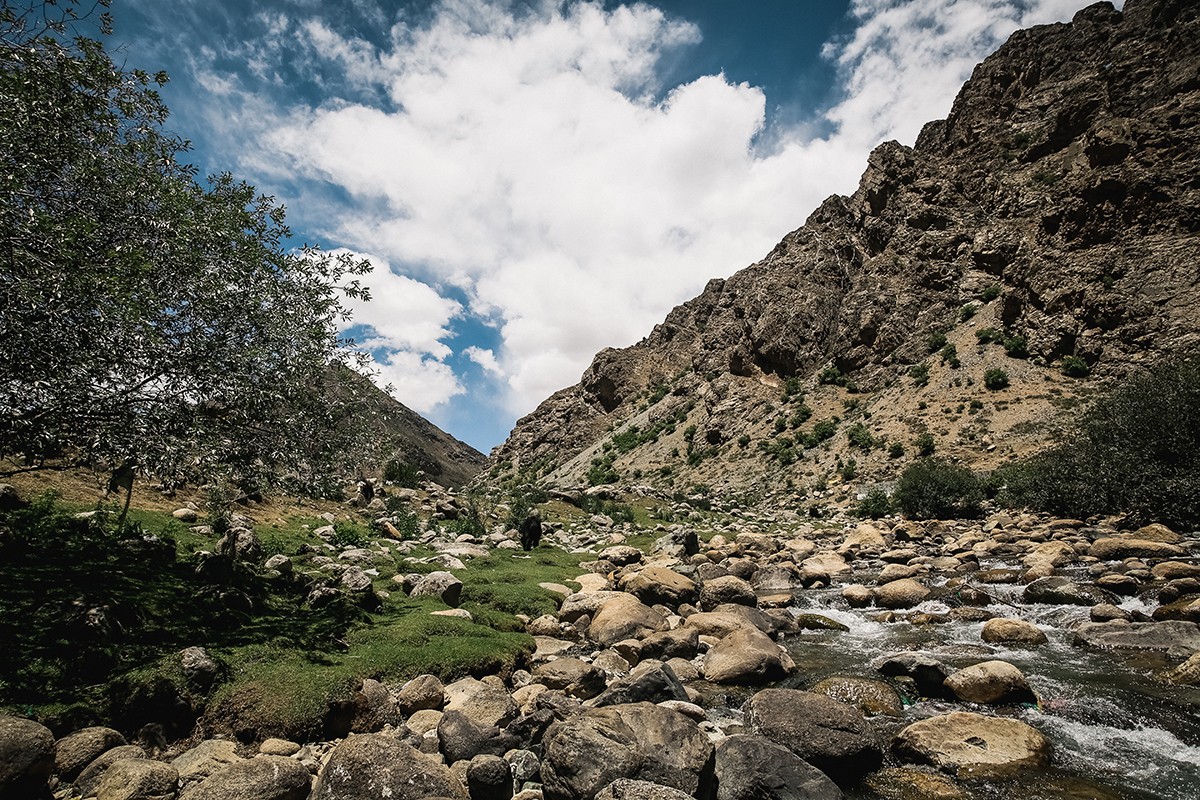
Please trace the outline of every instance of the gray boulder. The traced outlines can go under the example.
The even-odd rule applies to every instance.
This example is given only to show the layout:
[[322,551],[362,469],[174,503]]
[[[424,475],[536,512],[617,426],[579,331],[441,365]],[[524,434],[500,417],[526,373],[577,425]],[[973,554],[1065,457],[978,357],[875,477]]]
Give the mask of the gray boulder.
[[588,663],[576,658],[558,658],[537,667],[533,671],[533,680],[552,689],[563,690],[567,695],[586,700],[600,694],[606,686],[606,677],[604,671]]
[[733,604],[753,607],[757,606],[757,595],[754,589],[747,581],[732,575],[726,575],[706,581],[701,588],[699,600],[700,608],[705,611],[711,611],[720,605]]
[[842,791],[821,771],[787,749],[761,737],[736,734],[721,741],[716,746],[715,770],[717,789],[716,800],[841,800]]
[[412,589],[410,593],[411,597],[435,597],[449,606],[456,608],[459,604],[463,585],[461,581],[450,572],[442,571],[434,571],[421,578]]
[[1014,719],[991,717],[965,712],[955,712],[919,721],[905,728],[893,739],[891,748],[901,760],[913,763],[928,764],[952,774],[981,778],[1008,777],[1029,769],[1044,767],[1049,763],[1052,748],[1049,740],[1035,729]]
[[675,788],[646,781],[621,778],[615,781],[600,791],[596,796],[596,800],[692,800],[692,795]]
[[140,747],[136,745],[122,745],[107,751],[88,764],[74,781],[75,786],[83,797],[90,797],[94,795],[105,773],[111,766],[119,761],[131,759],[147,759],[147,753]]
[[478,755],[470,761],[466,770],[466,783],[471,800],[507,800],[512,797],[514,790],[512,772],[509,764],[504,758],[493,755]]
[[520,746],[521,742],[513,735],[498,727],[480,724],[464,713],[457,711],[446,711],[438,722],[437,733],[441,751],[449,764],[462,760],[469,760],[482,754],[501,756],[510,750]]
[[115,762],[105,772],[96,790],[96,800],[172,800],[176,799],[179,776],[175,768],[167,763],[146,759],[128,759]]
[[967,667],[952,674],[945,681],[945,685],[957,698],[966,702],[985,704],[999,704],[1038,703],[1037,697],[1018,668],[1005,661],[992,660]]
[[310,790],[312,778],[307,768],[297,760],[285,757],[260,755],[225,767],[202,781],[194,784],[183,793],[180,800],[242,800],[249,797],[258,800],[306,800]]
[[54,765],[54,772],[62,781],[69,782],[74,781],[85,767],[105,752],[126,744],[124,736],[114,729],[103,727],[89,727],[74,732],[58,740],[55,746]]
[[416,677],[404,684],[396,694],[396,702],[399,713],[406,717],[417,711],[430,709],[439,710],[445,701],[443,682],[434,675],[424,674]]
[[1197,623],[1184,621],[1171,621],[1136,623],[1114,621],[1102,623],[1087,622],[1080,625],[1075,632],[1075,644],[1104,649],[1163,652],[1174,658],[1186,658],[1200,650],[1200,627]]
[[753,734],[764,737],[786,748],[819,769],[841,786],[852,785],[882,764],[882,748],[872,728],[857,709],[823,695],[790,689],[767,689],[757,693],[746,705],[745,716],[747,726]]
[[430,797],[448,798],[452,800],[468,800],[467,792],[446,766],[424,755],[407,744],[389,736],[378,734],[362,734],[349,736],[333,750],[317,777],[309,800],[362,800],[366,798],[388,797],[392,800],[423,800]]
[[759,685],[780,679],[795,670],[795,664],[787,653],[766,634],[755,628],[745,628],[729,634],[712,647],[705,656],[703,671],[706,680],[714,683]]
[[1081,605],[1088,606],[1115,601],[1115,597],[1109,593],[1091,586],[1080,585],[1062,576],[1048,576],[1036,580],[1027,585],[1022,594],[1022,600],[1026,603],[1061,605]]
[[651,663],[637,666],[629,676],[615,682],[592,701],[595,707],[599,707],[644,702],[656,703],[673,700],[688,701],[687,692],[671,666],[665,663]]
[[48,728],[34,721],[9,715],[0,715],[0,797],[13,797],[32,796],[45,791],[47,782],[55,766],[55,738]]
[[551,727],[544,737],[545,752],[542,770],[544,797],[548,800],[593,800],[601,790],[620,778],[631,778],[675,788],[695,798],[711,799],[713,795],[714,752],[712,743],[693,721],[675,711],[647,703],[595,708]]

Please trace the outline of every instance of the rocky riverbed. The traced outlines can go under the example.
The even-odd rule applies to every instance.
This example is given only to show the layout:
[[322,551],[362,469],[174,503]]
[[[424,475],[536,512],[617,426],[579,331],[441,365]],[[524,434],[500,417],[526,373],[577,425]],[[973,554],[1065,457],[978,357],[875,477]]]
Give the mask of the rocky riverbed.
[[[1193,798],[1200,777],[1200,539],[1156,525],[1121,531],[1115,523],[998,514],[983,522],[852,522],[839,527],[794,524],[779,533],[753,532],[737,521],[705,542],[685,525],[663,526],[654,545],[635,549],[608,523],[584,533],[552,532],[543,547],[595,545],[575,591],[564,586],[558,613],[526,621],[538,647],[528,662],[510,673],[444,683],[429,674],[395,686],[366,679],[355,697],[349,736],[336,741],[300,742],[192,738],[171,744],[95,726],[59,738],[31,720],[0,717],[0,796],[158,800],[428,798],[719,798]],[[497,539],[489,544],[515,558],[526,557]]]

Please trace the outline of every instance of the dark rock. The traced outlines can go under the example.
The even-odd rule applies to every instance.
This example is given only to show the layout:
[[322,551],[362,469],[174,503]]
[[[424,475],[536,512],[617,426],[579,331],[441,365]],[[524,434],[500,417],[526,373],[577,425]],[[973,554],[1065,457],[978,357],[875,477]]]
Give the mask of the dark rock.
[[670,665],[658,663],[638,667],[626,678],[616,681],[593,701],[593,705],[597,707],[645,702],[657,703],[669,700],[687,701],[689,696]]
[[460,782],[454,778],[447,767],[420,753],[409,745],[382,734],[351,735],[340,743],[333,751],[319,773],[309,800],[360,800],[371,797],[387,797],[391,800],[423,800],[430,797],[442,797],[454,800],[469,800]]
[[934,698],[947,696],[944,680],[951,674],[951,670],[934,658],[916,653],[904,652],[885,656],[872,664],[882,675],[890,677],[903,677],[911,679],[921,696]]
[[1032,581],[1022,593],[1022,602],[1061,605],[1079,605],[1090,606],[1106,602],[1112,602],[1116,599],[1110,594],[1094,587],[1080,585],[1062,576],[1049,576]]
[[449,764],[461,760],[469,760],[475,756],[485,754],[501,756],[509,750],[519,747],[522,743],[516,736],[495,726],[480,725],[467,715],[457,711],[445,711],[438,724],[437,731],[440,742],[440,749]]
[[1175,621],[1132,623],[1116,621],[1103,623],[1088,622],[1081,625],[1075,631],[1075,643],[1101,649],[1164,652],[1174,658],[1186,658],[1200,650],[1200,625],[1193,622]]
[[44,726],[31,720],[0,714],[0,797],[7,798],[37,797],[46,793],[47,783],[55,766],[55,739],[50,730]]
[[734,735],[719,742],[716,746],[715,770],[717,787],[716,800],[841,800],[842,792],[823,772],[789,750],[767,739],[758,736]]
[[60,780],[68,782],[74,781],[83,769],[104,753],[112,749],[127,744],[124,736],[114,729],[103,727],[89,727],[74,732],[62,738],[55,744],[54,765],[54,772]]
[[513,779],[509,764],[504,758],[493,755],[481,755],[472,759],[467,767],[466,776],[467,787],[471,800],[507,800],[513,795]]
[[699,602],[700,608],[705,611],[713,611],[716,607],[726,604],[733,604],[753,607],[757,605],[757,595],[752,586],[746,581],[733,575],[727,575],[706,581],[701,587]]

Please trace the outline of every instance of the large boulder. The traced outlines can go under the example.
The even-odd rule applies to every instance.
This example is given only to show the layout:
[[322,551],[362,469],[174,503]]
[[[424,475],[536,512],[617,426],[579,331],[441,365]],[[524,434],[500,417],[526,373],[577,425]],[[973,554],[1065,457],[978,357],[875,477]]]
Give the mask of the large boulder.
[[503,682],[497,676],[488,676],[483,679],[465,678],[444,687],[445,711],[459,711],[473,720],[476,724],[484,726],[504,726],[519,715],[520,709],[507,690]]
[[699,649],[699,632],[694,628],[685,626],[673,630],[652,634],[642,640],[639,655],[641,659],[653,659],[668,660],[672,658],[681,658],[689,660],[695,657]]
[[333,750],[317,777],[309,800],[363,800],[367,798],[388,798],[392,800],[422,800],[429,797],[448,798],[452,800],[469,800],[463,784],[453,777],[449,768],[421,753],[404,742],[383,734],[362,734],[349,736]]
[[489,726],[481,724],[461,712],[455,711],[445,711],[439,720],[436,729],[440,750],[450,764],[463,760],[469,760],[481,754],[502,756],[506,751],[518,747],[521,743],[516,736],[494,725]]
[[1031,645],[1043,644],[1048,641],[1046,634],[1034,624],[1024,620],[1010,618],[996,617],[985,622],[981,631],[981,639],[988,643],[997,643]]
[[621,589],[636,596],[643,603],[651,606],[660,604],[674,609],[684,603],[694,603],[698,597],[696,583],[689,578],[673,570],[660,567],[649,567],[639,572],[623,577],[619,584]]
[[731,633],[722,639],[708,651],[704,659],[703,672],[705,679],[713,683],[759,685],[780,679],[795,670],[795,664],[787,653],[766,634],[755,628],[744,628]]
[[595,800],[692,800],[692,795],[675,788],[647,781],[621,778],[608,785],[597,794]]
[[663,615],[641,602],[633,595],[620,593],[607,600],[596,612],[588,629],[588,637],[602,646],[609,646],[626,639],[639,639],[667,628],[667,622]]
[[899,716],[903,713],[903,700],[891,685],[882,681],[852,676],[834,676],[820,681],[811,688],[812,693],[822,694],[833,699],[855,707],[868,716],[884,715]]
[[712,743],[693,721],[673,710],[648,703],[638,703],[593,709],[551,727],[544,737],[545,753],[542,767],[543,789],[545,800],[593,800],[601,790],[620,778],[637,779],[675,788],[697,798],[712,798],[714,753]]
[[1085,622],[1075,630],[1075,643],[1100,649],[1164,652],[1174,658],[1186,658],[1200,650],[1200,625],[1194,622],[1174,621],[1135,623],[1113,621],[1101,623]]
[[945,685],[957,698],[966,702],[989,704],[1037,703],[1037,697],[1018,668],[1005,661],[992,660],[967,667],[954,673],[945,679]]
[[171,764],[176,769],[183,784],[203,780],[233,764],[240,762],[242,758],[236,753],[236,742],[225,739],[211,739],[202,741],[173,759]]
[[411,597],[435,597],[449,606],[456,608],[459,604],[463,585],[461,581],[451,573],[446,571],[435,571],[424,576],[414,585],[410,593]]
[[586,700],[599,694],[606,688],[606,677],[604,671],[588,663],[576,658],[558,658],[536,667],[533,671],[533,680],[551,689],[563,690],[567,695]]
[[711,611],[717,607],[726,604],[733,604],[753,607],[757,605],[757,595],[750,583],[733,575],[725,575],[704,582],[701,588],[699,600],[700,608],[705,611]]
[[247,797],[256,800],[307,800],[311,785],[311,775],[308,769],[297,760],[285,757],[260,755],[225,767],[204,780],[189,787],[179,800],[242,800]]
[[902,677],[910,679],[921,696],[926,697],[944,697],[946,693],[944,682],[952,671],[941,662],[924,654],[912,652],[901,652],[886,655],[873,662],[873,666],[882,674],[889,677]]
[[717,788],[716,800],[841,800],[842,792],[824,773],[789,750],[763,737],[744,735],[734,735],[717,743],[715,769]]
[[695,629],[699,635],[706,635],[722,638],[737,630],[748,627],[753,627],[770,634],[779,628],[779,621],[760,609],[734,604],[725,604],[710,612],[693,613],[685,619],[684,627]]
[[1177,558],[1187,554],[1185,550],[1177,545],[1164,542],[1125,536],[1098,539],[1089,547],[1088,555],[1103,561],[1120,561],[1128,558],[1153,559],[1162,559]]
[[1022,594],[1022,600],[1026,603],[1062,605],[1083,605],[1088,606],[1114,601],[1112,595],[1094,587],[1078,584],[1062,576],[1049,576],[1035,580],[1026,586]]
[[47,782],[55,766],[55,739],[50,730],[39,723],[15,716],[0,715],[0,797],[7,798],[32,797],[45,790]]
[[764,737],[786,748],[822,771],[838,784],[843,786],[855,783],[882,763],[882,748],[872,728],[857,709],[823,695],[790,689],[766,689],[755,694],[745,707],[746,725],[753,734]]
[[902,761],[920,764],[928,764],[953,774],[979,778],[1012,776],[1026,769],[1044,767],[1050,762],[1051,744],[1046,737],[1032,727],[1013,719],[990,717],[968,712],[954,712],[913,723],[901,731],[892,741],[892,749]]
[[514,786],[513,773],[508,761],[497,755],[484,754],[473,758],[469,763],[466,770],[466,784],[471,800],[507,800],[512,797]]
[[877,606],[889,609],[902,609],[914,607],[924,601],[930,594],[929,589],[919,582],[911,578],[905,578],[892,581],[876,588],[875,593],[875,602]]
[[90,797],[94,795],[106,771],[115,763],[129,759],[144,759],[148,757],[143,749],[136,745],[122,745],[107,751],[88,764],[80,773],[74,782],[76,788],[82,797]]
[[54,771],[61,781],[69,782],[74,781],[85,767],[105,752],[112,749],[127,744],[124,736],[114,729],[100,726],[81,729],[59,739],[55,746]]
[[630,675],[615,682],[593,700],[592,704],[597,707],[645,702],[688,701],[688,694],[671,666],[665,663],[649,662],[634,669]]
[[146,759],[126,759],[115,762],[105,772],[96,790],[96,800],[175,800],[177,793],[179,776],[175,768],[167,763]]
[[395,694],[395,698],[398,712],[406,717],[420,710],[440,710],[445,700],[443,682],[432,674],[424,674],[416,677],[404,684]]

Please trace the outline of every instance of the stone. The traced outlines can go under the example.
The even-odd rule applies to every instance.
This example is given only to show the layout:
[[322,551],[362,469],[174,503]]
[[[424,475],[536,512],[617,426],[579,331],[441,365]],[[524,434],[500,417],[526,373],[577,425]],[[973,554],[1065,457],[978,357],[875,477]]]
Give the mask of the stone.
[[215,684],[221,673],[220,665],[212,658],[204,648],[197,646],[191,646],[179,651],[180,666],[189,685],[201,692],[206,692]]
[[1081,624],[1075,631],[1074,644],[1104,649],[1163,652],[1174,658],[1186,658],[1200,650],[1200,625],[1194,622],[1174,621],[1131,623],[1115,621],[1103,623],[1090,622]]
[[1200,652],[1195,652],[1186,661],[1167,673],[1165,677],[1168,681],[1179,685],[1194,686],[1200,686]]
[[[605,603],[614,598],[625,596],[624,592],[596,589],[588,591],[583,591],[572,594],[565,598],[559,609],[559,619],[568,622],[575,622],[583,616],[592,617]],[[601,585],[607,585],[607,580],[600,576],[596,576],[601,581]],[[589,576],[585,575],[576,580],[579,581]]]
[[896,581],[909,578],[913,578],[921,572],[919,568],[902,564],[891,563],[886,565],[880,572],[876,580],[877,585],[882,585]]
[[900,609],[911,608],[923,602],[930,594],[929,589],[919,582],[910,578],[899,579],[877,587],[875,591],[875,602],[878,607],[890,609]]
[[203,741],[173,759],[170,764],[177,770],[180,779],[184,784],[205,779],[226,767],[242,760],[236,752],[236,742],[222,739],[212,739]]
[[174,766],[161,762],[145,759],[125,759],[113,763],[104,773],[96,789],[96,800],[172,800],[176,799],[179,776]]
[[998,617],[985,621],[981,631],[981,640],[988,643],[1002,643],[1032,645],[1047,643],[1048,639],[1045,633],[1035,625],[1024,620]]
[[1169,559],[1186,555],[1186,551],[1176,545],[1158,541],[1121,536],[1098,539],[1089,548],[1088,555],[1103,561],[1119,561],[1130,558]]
[[707,652],[702,669],[705,679],[713,683],[726,684],[760,685],[783,678],[795,670],[795,665],[785,651],[766,634],[755,628],[744,628],[728,634]]
[[259,754],[264,755],[290,757],[300,752],[302,746],[297,743],[287,740],[276,738],[270,738],[263,741],[259,747]]
[[458,711],[447,710],[440,718],[436,729],[441,753],[445,756],[447,763],[452,764],[458,761],[468,760],[480,754],[501,755],[521,744],[517,737],[494,725],[485,725]]
[[747,606],[734,604],[720,605],[716,610],[709,612],[700,612],[689,615],[684,622],[685,627],[695,629],[700,636],[706,635],[721,638],[737,630],[749,627],[754,627],[766,633],[775,632],[779,627],[779,621],[761,610]]
[[545,736],[542,775],[545,800],[591,800],[603,789],[619,778],[642,780],[674,788],[693,796],[707,796],[713,790],[714,746],[694,722],[678,712],[648,703],[637,703],[592,709],[551,727]]
[[451,800],[468,800],[468,793],[446,766],[421,753],[409,745],[385,734],[356,734],[345,739],[333,749],[318,775],[309,800],[364,800],[368,798],[388,798],[392,800],[424,800],[432,797],[447,798]]
[[889,677],[902,677],[912,680],[915,687],[922,697],[942,697],[948,695],[943,682],[951,673],[950,669],[934,658],[919,653],[903,652],[888,655],[876,660],[872,665],[882,674]]
[[622,778],[615,781],[602,789],[596,795],[595,800],[692,800],[693,796],[678,789],[647,781]]
[[519,708],[500,679],[495,676],[488,676],[483,679],[465,678],[443,687],[446,700],[444,710],[462,712],[478,725],[485,726],[505,726],[519,715]]
[[552,689],[562,690],[570,696],[585,700],[594,697],[602,692],[606,686],[606,677],[604,671],[588,663],[576,658],[558,658],[536,667],[532,673],[535,680]]
[[668,625],[666,618],[631,595],[618,592],[615,597],[609,599],[595,612],[587,633],[588,637],[593,641],[603,646],[610,646],[622,640],[631,638],[640,639],[654,633],[667,629]]
[[842,791],[823,772],[789,750],[763,737],[744,735],[734,735],[719,741],[716,746],[715,772],[717,785],[716,800],[842,800]]
[[1183,536],[1173,531],[1168,527],[1160,523],[1152,523],[1135,530],[1130,538],[1137,540],[1146,541],[1161,542],[1171,544],[1180,544],[1185,541]]
[[691,659],[697,655],[699,644],[699,632],[693,627],[681,627],[674,630],[666,631],[649,635],[639,643],[638,658],[646,658],[664,660],[675,658]]
[[44,790],[55,766],[55,738],[48,728],[34,721],[9,715],[0,715],[0,796],[17,798],[24,794],[31,796]]
[[851,584],[844,587],[841,593],[850,608],[864,608],[870,605],[874,598],[874,594],[870,588],[860,584]]
[[644,556],[642,551],[637,548],[626,545],[616,545],[602,550],[598,555],[598,559],[611,562],[615,566],[620,567],[642,562]]
[[1192,595],[1160,606],[1153,611],[1152,618],[1157,621],[1168,621],[1173,620],[1200,623],[1200,596]]
[[471,759],[466,769],[466,784],[471,800],[508,800],[513,794],[513,778],[509,763],[504,757],[486,754]]
[[732,575],[727,575],[705,581],[700,590],[699,606],[703,611],[711,611],[720,605],[733,604],[753,607],[757,605],[757,595],[754,589],[747,581]]
[[172,511],[173,518],[185,524],[191,524],[196,522],[199,518],[198,512],[194,509],[183,507]]
[[403,685],[395,696],[398,711],[401,715],[409,716],[417,711],[427,709],[440,710],[445,700],[443,682],[434,675],[424,674],[414,678]]
[[256,800],[307,800],[312,780],[311,772],[299,761],[288,757],[261,755],[225,767],[185,791],[179,800],[242,800],[247,797]]
[[869,716],[883,715],[892,716],[900,716],[903,712],[903,701],[894,688],[882,681],[850,676],[838,676],[824,679],[815,684],[810,691],[858,708],[860,712]]
[[684,603],[693,603],[697,600],[698,592],[695,582],[689,578],[673,570],[660,567],[650,567],[623,577],[619,582],[620,589],[637,597],[643,603],[650,606],[661,604],[674,609]]
[[398,724],[401,718],[396,702],[390,691],[381,683],[367,677],[353,697],[353,716],[349,730],[356,733],[369,733],[378,732],[386,726]]
[[457,607],[460,601],[462,588],[462,582],[450,572],[442,571],[435,571],[426,575],[418,581],[411,591],[409,596],[416,597],[435,597],[451,607]]
[[94,795],[105,772],[116,762],[129,759],[147,759],[147,753],[140,747],[136,745],[124,745],[108,750],[85,767],[74,782],[81,795],[86,798]]
[[902,730],[892,741],[891,749],[903,762],[927,764],[960,777],[985,778],[1011,777],[1028,769],[1045,767],[1049,762],[1052,748],[1049,740],[1034,728],[1013,719],[992,717],[966,712],[953,712],[913,723]]
[[752,734],[764,737],[786,748],[819,769],[841,786],[852,785],[882,764],[882,748],[872,728],[856,708],[823,695],[791,689],[765,689],[754,695],[745,707],[745,724]]
[[60,780],[67,782],[74,781],[85,767],[108,750],[127,744],[123,735],[111,728],[96,726],[78,730],[58,740],[55,745],[54,764],[54,772]]
[[1064,605],[1080,605],[1089,606],[1105,602],[1111,602],[1113,598],[1107,593],[1092,587],[1081,585],[1061,576],[1049,576],[1035,580],[1026,586],[1022,594],[1022,601],[1026,603]]
[[1167,581],[1186,578],[1195,578],[1200,577],[1200,563],[1193,564],[1179,561],[1165,561],[1154,565],[1151,569],[1152,578]]
[[637,666],[630,675],[614,682],[591,702],[596,707],[630,704],[642,702],[687,701],[689,696],[671,664],[652,662]]
[[864,784],[882,800],[969,800],[969,796],[950,779],[942,774],[930,772],[921,769],[901,767],[892,767],[880,770],[867,777]]
[[990,704],[1038,703],[1037,698],[1019,669],[1006,661],[992,660],[967,667],[952,674],[945,679],[945,685],[957,698],[966,702]]

